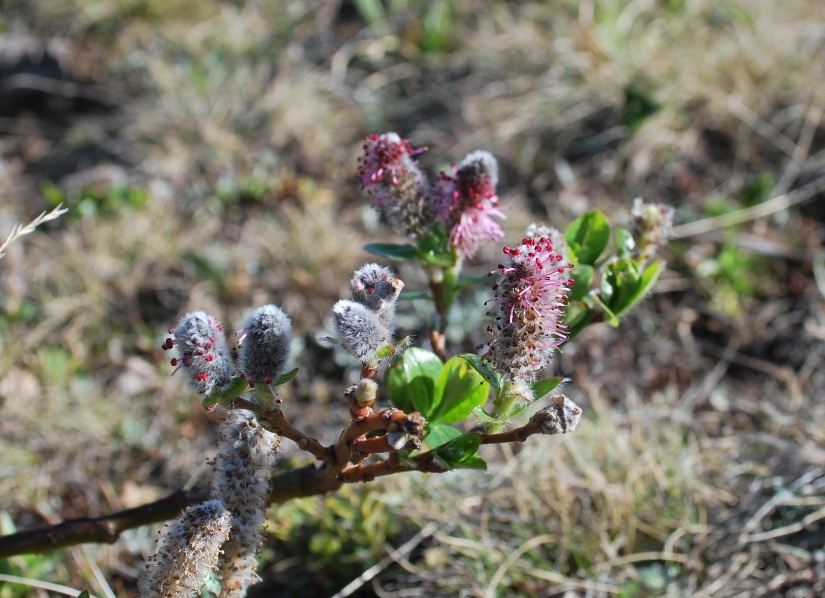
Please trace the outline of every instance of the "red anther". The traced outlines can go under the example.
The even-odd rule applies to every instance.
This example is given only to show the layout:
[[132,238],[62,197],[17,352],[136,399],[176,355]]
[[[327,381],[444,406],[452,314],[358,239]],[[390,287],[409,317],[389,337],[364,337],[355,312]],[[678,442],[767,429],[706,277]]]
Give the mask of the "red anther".
[[265,383],[268,385],[272,384],[273,380],[271,376],[267,376],[265,380]]
[[205,355],[205,360],[209,362],[213,361],[215,356],[213,355],[215,354],[209,354]]
[[282,404],[282,400],[280,398],[276,398],[275,400],[276,404]]
[[573,286],[575,285],[575,280],[573,279],[569,279],[567,282],[568,286],[572,287]]
[[177,366],[179,362],[177,358],[173,358],[170,360],[170,364],[173,366]]
[[176,329],[173,328],[169,328],[168,331],[169,334],[174,334],[174,330]]

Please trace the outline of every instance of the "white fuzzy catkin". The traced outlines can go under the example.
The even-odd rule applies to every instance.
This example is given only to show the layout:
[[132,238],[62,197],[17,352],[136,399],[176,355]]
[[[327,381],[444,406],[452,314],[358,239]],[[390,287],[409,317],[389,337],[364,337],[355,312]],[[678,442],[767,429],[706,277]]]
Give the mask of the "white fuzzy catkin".
[[253,312],[240,332],[239,351],[240,370],[249,382],[256,383],[270,384],[283,372],[289,353],[292,334],[292,326],[289,316],[278,306],[270,304],[258,308]]
[[333,307],[333,316],[336,329],[341,341],[343,348],[363,363],[375,361],[378,350],[392,343],[392,331],[381,322],[377,315],[363,304],[350,300],[339,300]]
[[185,372],[192,387],[200,394],[208,395],[228,384],[233,373],[232,364],[222,327],[217,318],[202,311],[186,313],[176,328],[169,330],[175,338],[167,338],[162,347],[165,351],[175,347],[179,357],[171,362]]
[[212,496],[221,501],[232,514],[232,529],[220,560],[221,597],[245,597],[247,588],[260,579],[256,573],[257,557],[263,538],[262,530],[270,489],[270,476],[276,462],[280,437],[262,428],[251,411],[236,409],[228,412],[220,430],[217,442],[218,454],[215,460],[211,486]]
[[391,270],[376,263],[367,264],[356,270],[350,282],[350,287],[352,299],[362,304],[375,313],[381,323],[392,331],[396,302],[404,285],[403,281],[395,277]]
[[168,527],[168,531],[160,538],[157,553],[149,559],[146,570],[140,575],[138,588],[140,598],[174,598],[194,596],[201,588],[211,571],[215,570],[221,547],[227,541],[233,517],[219,500],[211,500],[187,507]]

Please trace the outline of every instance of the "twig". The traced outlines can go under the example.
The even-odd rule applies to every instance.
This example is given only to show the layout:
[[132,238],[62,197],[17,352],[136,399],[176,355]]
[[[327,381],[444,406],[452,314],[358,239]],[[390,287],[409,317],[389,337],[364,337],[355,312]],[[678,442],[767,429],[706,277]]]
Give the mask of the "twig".
[[11,243],[20,237],[32,233],[40,225],[46,222],[51,221],[68,212],[68,208],[63,208],[61,203],[50,212],[44,212],[24,226],[20,225],[15,225],[5,241],[0,246],[0,259],[5,256],[5,251]]
[[751,207],[726,214],[674,227],[672,237],[677,238],[685,238],[751,221],[760,218],[766,217],[778,212],[809,200],[825,189],[825,175],[802,187]]
[[825,519],[825,507],[809,514],[800,521],[779,528],[768,530],[763,532],[751,534],[744,539],[745,542],[751,543],[760,542],[792,534],[810,528],[815,523],[820,520]]
[[371,567],[333,596],[332,598],[346,598],[351,595],[399,559],[409,554],[423,541],[432,535],[437,526],[434,522],[431,522],[410,539],[397,549],[393,550],[377,564]]
[[[62,594],[73,597],[78,595],[78,591],[70,587],[43,581],[4,574],[0,574],[0,582],[12,583],[39,589],[46,591]],[[90,594],[90,598],[96,598],[95,596]]]
[[265,409],[254,402],[239,398],[233,401],[234,407],[251,411],[271,424],[275,432],[281,436],[293,441],[302,450],[311,454],[318,460],[324,463],[334,463],[334,457],[329,447],[326,447],[316,439],[299,430],[289,423],[279,407],[271,410]]

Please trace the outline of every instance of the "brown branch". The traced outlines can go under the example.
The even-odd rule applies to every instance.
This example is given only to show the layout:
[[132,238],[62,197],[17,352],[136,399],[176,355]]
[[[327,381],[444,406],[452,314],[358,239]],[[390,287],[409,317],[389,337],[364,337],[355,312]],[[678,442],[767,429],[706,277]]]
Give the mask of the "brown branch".
[[311,454],[318,460],[324,463],[334,463],[334,456],[329,447],[325,446],[316,439],[306,434],[289,423],[281,409],[277,407],[271,410],[265,409],[253,402],[241,398],[233,400],[233,406],[251,411],[272,425],[272,431],[295,442],[300,449]]
[[[188,492],[180,490],[156,502],[98,517],[71,519],[55,525],[43,526],[0,537],[0,559],[20,554],[38,554],[85,543],[114,543],[122,532],[142,526],[171,520],[188,506],[208,500],[208,494],[204,491]],[[326,472],[327,466],[310,465],[280,473],[272,477],[269,504],[280,504],[296,498],[324,494],[338,490],[345,482],[337,479],[330,479]]]
[[114,543],[122,532],[151,523],[169,520],[177,516],[186,506],[206,500],[206,492],[187,492],[180,490],[163,499],[146,505],[98,517],[73,519],[54,525],[40,527],[0,537],[0,559],[19,554],[42,553],[83,543]]
[[[374,463],[352,465],[350,461],[354,454],[366,454],[370,447],[376,447],[382,442],[391,443],[391,433],[412,435],[411,443],[417,441],[424,420],[418,413],[408,414],[396,409],[387,409],[351,423],[334,447],[325,447],[287,424],[280,410],[265,413],[267,420],[280,430],[286,429],[292,433],[291,439],[298,438],[299,445],[305,438],[313,448],[316,443],[322,447],[324,456],[332,455],[332,462],[325,461],[319,466],[314,464],[279,473],[271,478],[270,504],[282,503],[295,498],[326,494],[337,490],[346,483],[366,482],[383,476],[410,471],[442,473],[450,468],[437,459],[435,449],[417,455],[402,463],[397,452],[392,452],[385,460]],[[178,491],[163,499],[138,507],[98,517],[69,520],[56,525],[45,526],[0,537],[0,559],[20,554],[43,553],[83,543],[114,543],[125,530],[174,519],[186,506],[207,500],[207,493]],[[535,433],[554,434],[570,432],[577,426],[582,410],[562,394],[551,399],[551,405],[535,413],[525,426],[501,433],[482,435],[482,444],[522,442]],[[388,434],[374,438],[362,438],[364,433],[385,428]],[[236,405],[255,411],[260,408],[246,401],[236,401]]]
[[399,448],[391,444],[389,434],[385,434],[381,436],[367,438],[354,441],[352,445],[352,451],[354,455],[365,456],[381,453],[390,452],[401,450],[405,451],[418,450],[421,446],[421,439],[414,437],[407,441]]

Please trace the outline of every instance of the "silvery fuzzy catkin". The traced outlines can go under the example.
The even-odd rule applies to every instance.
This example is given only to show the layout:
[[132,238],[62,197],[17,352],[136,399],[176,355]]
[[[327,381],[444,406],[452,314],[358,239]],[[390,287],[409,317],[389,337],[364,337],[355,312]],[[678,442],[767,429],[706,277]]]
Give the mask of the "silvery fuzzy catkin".
[[198,592],[211,572],[215,570],[222,545],[227,541],[233,517],[219,500],[211,500],[187,507],[168,527],[168,531],[160,538],[157,553],[150,558],[146,569],[139,578],[139,598],[175,598],[193,596]]
[[339,300],[333,307],[333,316],[336,329],[341,341],[342,347],[355,357],[362,363],[367,363],[375,361],[377,352],[382,348],[392,344],[392,331],[380,321],[377,315],[363,304],[350,300]]
[[209,395],[228,384],[233,373],[232,364],[222,326],[217,318],[202,311],[186,313],[176,328],[169,330],[170,334],[174,334],[174,338],[168,337],[162,346],[163,350],[177,349],[178,357],[171,360],[172,365],[177,367],[174,373],[181,369],[186,373],[190,385],[200,394]]
[[220,500],[232,514],[232,530],[228,541],[223,548],[223,555],[220,562],[221,596],[232,597],[244,596],[248,587],[260,579],[256,574],[257,557],[263,538],[262,530],[270,489],[270,477],[276,462],[280,437],[262,428],[251,411],[236,409],[228,412],[221,426],[217,441],[218,454],[215,459],[211,487],[212,496]]
[[390,269],[375,263],[367,264],[356,270],[350,282],[350,289],[352,299],[362,304],[375,313],[381,323],[392,332],[396,303],[399,295],[404,286],[404,282],[395,277]]
[[244,328],[239,331],[239,348],[238,352],[241,375],[250,383],[271,384],[284,370],[288,358],[292,336],[292,326],[289,316],[278,306],[267,304],[255,310],[247,320]]

